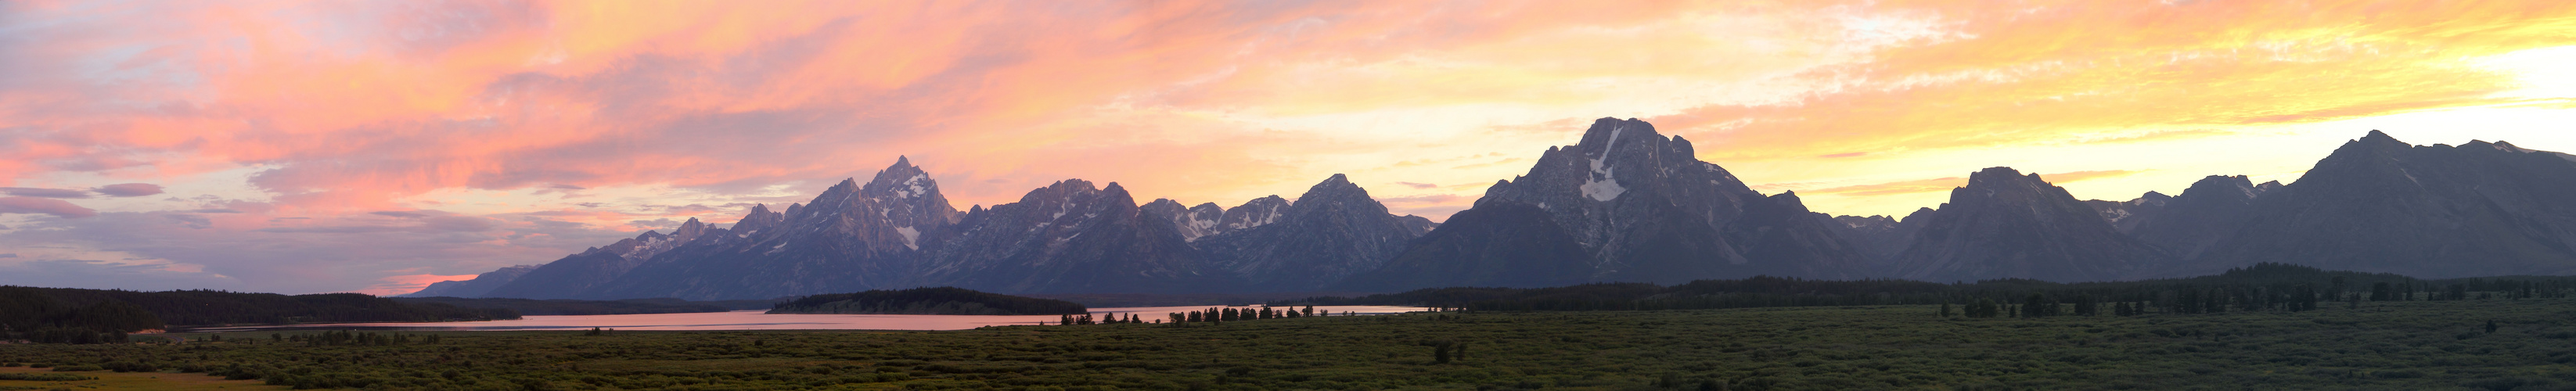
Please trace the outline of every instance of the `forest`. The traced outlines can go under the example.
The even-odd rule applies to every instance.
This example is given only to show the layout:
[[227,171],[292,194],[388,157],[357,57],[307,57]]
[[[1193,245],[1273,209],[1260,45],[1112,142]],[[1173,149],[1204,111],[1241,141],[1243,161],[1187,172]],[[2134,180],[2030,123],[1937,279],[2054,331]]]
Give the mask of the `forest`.
[[466,308],[491,309],[507,309],[525,316],[651,314],[719,312],[770,308],[775,302],[764,300],[706,301],[690,301],[668,298],[613,300],[582,300],[560,299],[543,300],[511,298],[398,297],[391,300],[407,303],[437,303]]
[[1044,315],[1087,314],[1088,309],[1083,305],[1067,301],[1004,295],[951,287],[927,287],[899,290],[874,290],[845,294],[830,294],[807,296],[776,304],[769,313],[792,314],[925,314],[948,315]]
[[361,294],[331,294],[289,295],[196,290],[153,292],[0,286],[0,341],[25,341],[41,343],[104,343],[124,340],[127,333],[183,326],[365,322],[421,322],[517,319],[521,315],[506,309],[472,309],[437,303],[407,303]]
[[[2465,292],[2521,298],[2561,298],[2576,292],[2576,277],[2526,276],[2442,280],[2421,280],[2393,274],[2328,271],[2306,266],[2265,263],[2200,277],[2116,282],[2059,283],[2022,279],[2009,279],[1950,284],[1901,280],[1842,281],[1763,277],[1734,280],[1702,280],[1668,287],[1650,284],[1617,283],[1545,288],[1439,288],[1355,297],[1321,297],[1270,302],[1274,306],[1307,305],[1403,305],[1496,311],[1676,310],[1781,307],[1904,305],[1942,305],[1957,308],[1992,304],[2001,315],[2019,315],[2017,309],[2041,304],[2070,306],[2077,312],[2104,311],[2114,315],[2151,309],[2179,313],[2239,311],[2302,311],[2339,303],[2348,307],[2364,301],[2462,300],[2472,298]],[[2033,316],[2058,315],[2044,309]]]

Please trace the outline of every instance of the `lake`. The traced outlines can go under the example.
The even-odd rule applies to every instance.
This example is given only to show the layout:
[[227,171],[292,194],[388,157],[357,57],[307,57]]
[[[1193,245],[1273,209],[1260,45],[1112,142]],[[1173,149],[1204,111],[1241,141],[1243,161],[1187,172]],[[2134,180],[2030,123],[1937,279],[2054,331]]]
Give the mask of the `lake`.
[[[469,322],[309,324],[266,326],[194,328],[178,331],[192,333],[324,329],[446,331],[584,330],[595,328],[627,330],[961,330],[986,326],[1054,324],[1062,318],[1057,315],[998,316],[976,315],[784,314],[765,314],[761,309],[725,312],[703,313],[564,316],[528,316],[518,320]],[[1202,310],[1219,306],[1094,308],[1094,314],[1132,314],[1147,322],[1165,318],[1168,313]],[[1381,315],[1426,310],[1420,307],[1378,306],[1315,306],[1317,313],[1364,315]]]

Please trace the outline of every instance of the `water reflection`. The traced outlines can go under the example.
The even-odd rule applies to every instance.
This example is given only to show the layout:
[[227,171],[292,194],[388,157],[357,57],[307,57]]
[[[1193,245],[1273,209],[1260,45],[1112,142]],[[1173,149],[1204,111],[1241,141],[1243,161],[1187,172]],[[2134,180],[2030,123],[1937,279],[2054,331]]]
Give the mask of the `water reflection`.
[[[226,332],[260,330],[309,330],[314,329],[347,330],[489,331],[526,330],[584,330],[596,327],[621,330],[962,330],[985,326],[1053,324],[1062,317],[1056,315],[1010,316],[958,315],[869,315],[765,314],[757,310],[710,313],[565,316],[528,316],[523,319],[480,322],[314,324],[283,326],[231,327],[188,329],[183,332]],[[1209,309],[1216,306],[1097,308],[1091,310],[1105,320],[1111,313],[1123,318],[1131,314],[1147,322],[1164,318],[1170,313]],[[1316,312],[1342,316],[1346,313],[1353,315],[1378,315],[1425,310],[1419,307],[1373,306],[1316,306]]]

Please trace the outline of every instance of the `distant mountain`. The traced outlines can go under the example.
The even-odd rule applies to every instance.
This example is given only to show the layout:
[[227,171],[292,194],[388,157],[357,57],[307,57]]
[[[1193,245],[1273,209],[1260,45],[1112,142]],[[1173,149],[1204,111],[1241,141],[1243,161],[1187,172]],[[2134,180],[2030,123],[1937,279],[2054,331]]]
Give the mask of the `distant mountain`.
[[1290,206],[1290,202],[1275,195],[1254,199],[1236,207],[1225,210],[1218,223],[1216,230],[1208,234],[1216,234],[1252,228],[1276,222]]
[[1338,173],[1309,189],[1267,224],[1201,238],[1195,244],[1209,256],[1210,264],[1248,282],[1242,289],[1249,291],[1282,292],[1313,291],[1358,273],[1374,270],[1405,248],[1407,241],[1419,235],[1418,227],[1428,219],[1392,215],[1363,189]]
[[[1697,279],[1740,277],[1764,274],[1827,278],[1854,277],[1869,258],[1816,219],[1793,197],[1765,197],[1716,165],[1697,160],[1689,140],[1659,135],[1648,122],[1606,118],[1596,121],[1576,145],[1546,151],[1527,175],[1493,185],[1475,206],[1414,243],[1379,274],[1421,273],[1429,275],[1363,275],[1339,286],[1355,290],[1393,291],[1433,286],[1482,286],[1506,283],[1580,281],[1682,282]],[[1552,224],[1510,227],[1469,227],[1464,224],[1531,224],[1530,209],[1544,213]],[[1579,256],[1551,254],[1565,238],[1577,244]],[[1508,270],[1494,270],[1496,262],[1523,266]],[[1543,251],[1534,253],[1500,253],[1496,251]],[[1582,270],[1574,275],[1557,275],[1567,270]]]
[[940,193],[936,181],[903,157],[863,185],[846,179],[805,204],[790,207],[791,213],[772,216],[763,205],[754,208],[733,231],[714,239],[662,253],[609,283],[573,297],[587,299],[611,299],[667,297],[694,300],[753,299],[828,292],[845,292],[900,285],[911,278],[912,266],[945,240],[944,232],[958,220],[958,213]]
[[1115,183],[1096,189],[1091,182],[1071,178],[1028,193],[1018,202],[970,210],[957,228],[956,237],[914,272],[913,286],[951,286],[982,291],[1020,293],[1172,293],[1222,291],[1234,288],[1236,282],[1224,273],[1206,265],[1202,254],[1188,244],[1176,229],[1172,217],[1143,212],[1124,188]]
[[2264,191],[2244,176],[2209,176],[2195,183],[2183,193],[2166,201],[2146,218],[2137,219],[2135,227],[2124,230],[2133,236],[2178,258],[2190,258],[2239,228],[2252,211],[2254,202]]
[[2243,227],[2228,234],[2187,265],[2161,274],[2180,275],[2265,262],[2282,262],[2329,268],[2436,278],[2508,275],[2560,275],[2576,273],[2576,155],[2524,149],[2508,143],[2475,141],[2455,147],[2446,145],[2413,146],[2376,131],[2346,143],[2294,182],[2258,197]]
[[603,247],[597,247],[545,264],[485,293],[483,297],[499,297],[547,299],[581,298],[589,290],[619,278],[654,256],[704,237],[711,228],[692,217],[672,234],[666,235],[653,231]]
[[[1863,253],[1876,261],[1867,269],[1884,271],[1894,269],[1888,264],[1900,253],[1913,242],[1913,238],[1934,211],[1930,208],[1920,208],[1901,219],[1884,216],[1835,216],[1829,218],[1831,227]],[[1818,218],[1825,218],[1821,213]],[[1889,274],[1884,272],[1876,274]]]
[[1187,207],[1176,201],[1168,199],[1157,199],[1140,207],[1145,212],[1170,218],[1177,232],[1187,241],[1194,241],[1202,237],[1228,232],[1219,224],[1226,210],[1214,203],[1203,203],[1197,206]]
[[449,297],[472,298],[482,297],[494,289],[507,284],[536,269],[541,265],[519,265],[501,268],[491,272],[482,273],[470,280],[446,281],[433,283],[419,291],[400,297]]
[[1383,292],[1450,286],[1539,287],[1604,282],[1672,283],[1762,275],[1815,279],[1890,277],[1937,281],[2021,278],[2057,281],[2097,281],[2205,274],[2267,262],[2433,277],[2576,273],[2576,155],[2523,149],[2508,143],[2412,146],[2377,132],[2345,144],[2295,183],[2254,183],[2245,176],[2207,176],[2176,197],[2152,191],[2130,201],[2080,201],[2037,176],[1998,166],[1978,172],[1943,205],[1903,216],[1832,216],[1808,210],[1795,192],[1768,195],[1752,190],[1724,168],[1698,160],[1689,140],[1661,135],[1647,122],[1604,118],[1591,125],[1574,145],[1548,148],[1525,175],[1494,183],[1473,206],[1438,224],[1420,216],[1394,215],[1346,176],[1334,175],[1291,201],[1272,194],[1230,208],[1160,199],[1141,205],[1120,185],[1068,179],[1028,192],[1018,202],[957,211],[926,173],[903,157],[865,183],[847,179],[782,213],[758,205],[729,228],[689,220],[671,234],[648,232],[539,266],[504,268],[468,280],[437,283],[412,296],[614,299],[669,297],[696,300],[750,299],[942,285],[1009,294],[1130,294],[1331,291]]
[[1973,174],[1968,185],[1953,190],[1950,201],[1930,214],[1911,245],[1895,259],[1902,278],[1929,281],[1971,281],[2005,278],[2023,278],[2056,281],[2109,281],[2127,277],[2141,269],[2161,266],[2167,256],[2147,244],[2118,231],[2099,212],[2034,174],[2024,175],[2010,168],[1994,167]]
[[2094,209],[2117,229],[2123,232],[2130,232],[2146,221],[2155,219],[2172,197],[2155,191],[2149,191],[2136,199],[2125,201],[2084,200],[2085,204]]
[[1409,214],[1399,216],[1399,222],[1416,236],[1426,234],[1441,225],[1442,223],[1434,222],[1424,217]]

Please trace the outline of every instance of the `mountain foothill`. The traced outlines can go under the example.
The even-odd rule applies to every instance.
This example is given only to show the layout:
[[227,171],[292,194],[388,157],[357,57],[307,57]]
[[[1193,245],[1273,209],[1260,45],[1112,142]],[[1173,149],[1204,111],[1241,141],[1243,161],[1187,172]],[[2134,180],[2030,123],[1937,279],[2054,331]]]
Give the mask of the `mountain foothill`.
[[2266,262],[2433,278],[2576,274],[2576,155],[2522,148],[2505,142],[2411,145],[2375,130],[2340,147],[2293,183],[2253,183],[2247,176],[2209,175],[2175,196],[2151,192],[2129,201],[2080,200],[2042,177],[2003,166],[1978,170],[1942,204],[1899,216],[1836,216],[1810,211],[1793,191],[1764,195],[1721,166],[1698,160],[1690,140],[1661,134],[1643,120],[1604,118],[1593,122],[1575,145],[1548,148],[1526,174],[1496,182],[1473,205],[1442,222],[1392,212],[1344,174],[1331,175],[1293,199],[1272,195],[1227,206],[1162,199],[1140,202],[1120,184],[1067,179],[1028,192],[1016,202],[956,209],[929,174],[902,157],[867,181],[843,180],[806,203],[756,207],[728,226],[689,220],[671,233],[648,232],[546,263],[502,268],[468,280],[440,282],[407,296],[499,297],[541,299],[755,299],[942,286],[1010,294],[1324,292],[1392,292],[1435,287],[1543,287],[1616,282],[1668,283],[1761,276],[1838,280],[1886,278],[1941,282],[2025,279],[2067,282],[2132,280],[2202,275]]

